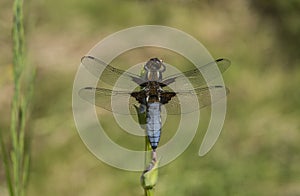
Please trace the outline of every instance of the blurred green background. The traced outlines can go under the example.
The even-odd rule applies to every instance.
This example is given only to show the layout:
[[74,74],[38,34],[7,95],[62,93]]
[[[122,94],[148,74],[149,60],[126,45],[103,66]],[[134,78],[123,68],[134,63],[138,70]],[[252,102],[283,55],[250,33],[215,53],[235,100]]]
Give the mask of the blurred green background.
[[[32,112],[28,128],[31,133],[31,160],[30,177],[27,192],[29,196],[42,195],[144,195],[139,181],[140,173],[124,171],[113,168],[101,162],[88,151],[77,133],[72,116],[71,99],[73,80],[81,59],[98,41],[112,33],[132,26],[150,24],[165,25],[177,28],[190,34],[202,42],[215,58],[226,57],[232,61],[232,65],[224,75],[224,81],[231,91],[228,97],[228,111],[223,130],[216,144],[208,154],[203,157],[197,155],[202,137],[209,121],[209,108],[205,110],[197,135],[186,151],[173,162],[159,170],[159,180],[155,191],[156,195],[288,195],[300,195],[300,123],[299,119],[300,109],[300,58],[300,0],[285,1],[275,0],[266,1],[228,0],[224,1],[204,0],[170,0],[164,1],[154,0],[110,1],[76,0],[44,1],[24,1],[25,27],[28,61],[38,69],[34,97],[32,101]],[[12,45],[11,40],[12,12],[12,1],[2,0],[0,4],[0,116],[0,129],[9,131],[10,119],[10,106],[13,89],[12,72]],[[0,162],[0,195],[7,195],[3,166]],[[170,137],[164,131],[163,142]],[[128,54],[128,62],[136,56]],[[138,138],[142,147],[143,138]],[[115,135],[115,140],[122,140]]]

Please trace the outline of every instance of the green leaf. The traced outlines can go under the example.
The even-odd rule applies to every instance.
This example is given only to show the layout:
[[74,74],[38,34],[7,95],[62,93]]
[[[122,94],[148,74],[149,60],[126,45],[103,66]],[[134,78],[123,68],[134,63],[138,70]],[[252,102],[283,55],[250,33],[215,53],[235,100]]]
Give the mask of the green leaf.
[[141,177],[141,183],[144,189],[153,189],[157,182],[158,178],[158,167],[159,161],[155,161],[153,160],[150,164],[148,168],[144,171]]

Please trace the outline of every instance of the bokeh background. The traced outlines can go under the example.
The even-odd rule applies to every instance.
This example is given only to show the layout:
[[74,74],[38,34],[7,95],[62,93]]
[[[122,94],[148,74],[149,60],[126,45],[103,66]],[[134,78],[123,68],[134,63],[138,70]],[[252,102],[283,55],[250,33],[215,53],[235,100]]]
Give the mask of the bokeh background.
[[[98,41],[112,33],[132,26],[150,24],[171,26],[187,32],[202,42],[215,58],[226,57],[232,61],[231,67],[224,74],[224,79],[231,92],[228,98],[228,111],[223,130],[216,144],[210,152],[202,158],[197,155],[201,141],[209,120],[209,108],[205,109],[197,135],[186,151],[170,164],[159,169],[159,180],[155,191],[156,195],[287,195],[291,196],[300,195],[300,120],[300,87],[300,58],[300,0],[283,1],[277,0],[264,1],[254,0],[227,0],[223,1],[207,0],[168,0],[164,1],[154,0],[101,1],[85,0],[60,0],[46,1],[24,1],[25,27],[28,63],[37,68],[37,74],[34,97],[31,103],[32,110],[28,128],[31,136],[31,157],[30,176],[27,192],[29,196],[42,195],[144,195],[140,183],[140,173],[119,170],[102,163],[89,152],[81,140],[76,130],[72,115],[71,98],[73,80],[81,59]],[[10,107],[13,89],[12,72],[12,43],[11,39],[12,15],[12,1],[2,0],[0,4],[0,130],[9,132],[10,118]],[[0,162],[0,195],[7,195],[3,166]],[[126,146],[129,142],[112,133],[112,137]],[[126,60],[139,58],[130,53]],[[163,142],[169,138],[167,132]],[[144,138],[139,138],[141,145]]]

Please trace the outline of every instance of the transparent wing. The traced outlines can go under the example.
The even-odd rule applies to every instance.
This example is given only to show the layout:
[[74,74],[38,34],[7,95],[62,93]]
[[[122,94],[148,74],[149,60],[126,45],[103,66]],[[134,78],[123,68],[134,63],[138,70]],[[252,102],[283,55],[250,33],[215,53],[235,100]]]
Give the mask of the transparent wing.
[[125,91],[115,91],[107,89],[101,88],[86,87],[81,89],[80,88],[79,95],[80,97],[85,100],[95,105],[115,113],[129,115],[135,115],[137,114],[134,105],[139,105],[139,103],[135,100],[136,99],[130,96],[131,92]]
[[190,82],[192,84],[192,88],[196,89],[206,84],[206,82],[203,76],[204,75],[206,76],[208,81],[215,79],[219,76],[218,72],[217,71],[212,69],[212,65],[216,64],[222,74],[228,67],[229,67],[231,63],[228,59],[222,58],[221,58],[207,64],[191,70],[181,73],[172,75],[165,78],[164,79],[162,83],[166,85],[171,85],[169,84],[175,85],[175,89],[178,90],[191,89],[191,86],[186,83]]
[[[92,74],[97,77],[100,77],[100,80],[107,84],[121,88],[126,89],[128,89],[128,87],[135,86],[139,85],[145,82],[142,78],[135,74],[119,69],[107,64],[99,59],[96,58],[92,56],[84,56],[81,60],[82,63],[88,71]],[[116,81],[119,80],[119,82]]]
[[[176,96],[171,99],[168,103],[164,105],[166,109],[167,114],[172,115],[177,115],[192,112],[210,105],[213,104],[211,100],[211,95],[213,94],[215,99],[213,100],[216,102],[225,97],[229,93],[229,89],[223,86],[209,86],[211,87],[198,88],[193,90],[189,90],[178,92],[176,92]],[[136,115],[137,113],[134,105],[140,105],[131,95],[132,92],[124,91],[113,91],[108,89],[100,88],[87,87],[79,90],[79,96],[83,99],[89,102],[107,110],[113,112],[120,114],[129,115]],[[195,101],[199,102],[196,108]]]
[[[223,98],[228,94],[229,94],[229,89],[223,86],[209,86],[211,87],[196,88],[198,89],[176,92],[176,96],[171,99],[168,103],[164,105],[168,114],[170,115],[174,115],[188,113],[192,112],[210,105],[213,104]],[[212,93],[214,97],[214,101],[212,104],[211,97]],[[196,107],[195,101],[198,101],[198,107]]]

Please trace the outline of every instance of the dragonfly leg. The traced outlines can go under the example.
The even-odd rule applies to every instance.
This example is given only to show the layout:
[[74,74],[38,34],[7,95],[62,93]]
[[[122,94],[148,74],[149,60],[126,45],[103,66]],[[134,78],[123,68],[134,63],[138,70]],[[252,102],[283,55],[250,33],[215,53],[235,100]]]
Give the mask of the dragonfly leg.
[[140,104],[139,109],[140,114],[141,113],[145,113],[146,111],[146,105],[142,104]]

